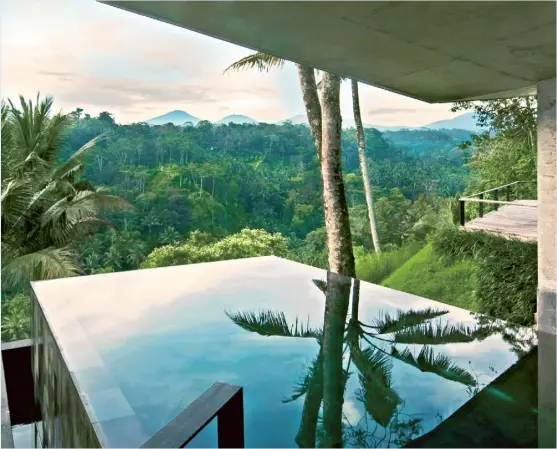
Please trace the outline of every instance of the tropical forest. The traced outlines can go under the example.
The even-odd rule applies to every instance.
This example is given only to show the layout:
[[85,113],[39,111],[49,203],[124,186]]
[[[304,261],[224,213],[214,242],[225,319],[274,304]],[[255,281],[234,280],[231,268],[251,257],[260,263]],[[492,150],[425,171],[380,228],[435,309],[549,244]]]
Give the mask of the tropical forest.
[[[2,256],[2,341],[28,338],[31,322],[30,281],[269,255],[278,256],[525,325],[533,320],[536,283],[536,244],[459,231],[458,197],[512,182],[536,180],[536,98],[522,98],[451,105],[454,111],[473,112],[482,133],[459,129],[416,129],[382,130],[364,126],[358,118],[357,83],[353,82],[355,127],[342,128],[338,104],[339,77],[299,66],[299,73],[309,124],[279,123],[167,123],[155,125],[144,122],[123,125],[109,110],[93,116],[77,106],[72,112],[59,112],[52,96],[6,99],[2,105],[2,202],[1,206]],[[524,184],[525,194],[535,199],[535,183]],[[479,213],[473,206],[467,208],[468,219]],[[337,113],[337,124],[324,123]]]

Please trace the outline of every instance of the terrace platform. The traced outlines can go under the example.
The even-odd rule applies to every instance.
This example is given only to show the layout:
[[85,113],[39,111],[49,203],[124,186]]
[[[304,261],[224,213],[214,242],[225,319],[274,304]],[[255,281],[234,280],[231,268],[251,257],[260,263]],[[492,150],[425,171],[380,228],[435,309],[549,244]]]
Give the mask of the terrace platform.
[[466,223],[463,228],[472,231],[483,231],[526,241],[537,241],[538,208],[537,210],[537,200],[516,200],[509,204],[503,205],[497,210],[486,213],[483,217],[476,218]]

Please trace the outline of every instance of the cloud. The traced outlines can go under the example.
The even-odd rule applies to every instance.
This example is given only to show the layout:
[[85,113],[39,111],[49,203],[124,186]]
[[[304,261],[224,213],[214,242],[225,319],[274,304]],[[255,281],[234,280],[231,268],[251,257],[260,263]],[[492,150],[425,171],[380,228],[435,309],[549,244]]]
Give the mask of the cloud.
[[375,109],[370,109],[366,112],[369,114],[376,115],[374,116],[381,115],[405,114],[411,113],[415,111],[415,109],[401,108],[373,108]]
[[78,73],[46,71],[38,72],[46,81],[45,85],[52,85],[56,87],[56,99],[58,103],[83,107],[86,111],[91,108],[113,111],[118,115],[123,113],[134,120],[139,120],[149,118],[147,112],[154,111],[166,112],[177,107],[188,110],[197,115],[201,105],[205,108],[212,106],[216,111],[231,110],[231,105],[238,105],[263,102],[273,103],[277,100],[278,94],[275,90],[262,86],[251,87],[246,85],[241,85],[230,89],[228,84],[207,82],[202,84],[184,82],[178,83],[169,83],[139,81],[129,78],[108,78],[88,76]]
[[[248,115],[262,121],[276,121],[299,114],[303,109],[296,71],[291,63],[282,70],[263,74],[253,71],[222,73],[233,62],[251,53],[247,49],[90,0],[4,0],[2,16],[2,81],[3,95],[11,97],[19,94],[34,97],[37,92],[54,95],[56,106],[69,111],[81,106],[91,115],[106,110],[113,112],[120,123],[142,120],[175,109],[183,109],[197,116],[211,120],[221,119],[223,112]],[[364,121],[380,125],[419,125],[453,116],[446,105],[430,105],[361,84],[360,93]],[[349,83],[343,83],[341,98],[343,114],[348,120],[352,113]]]

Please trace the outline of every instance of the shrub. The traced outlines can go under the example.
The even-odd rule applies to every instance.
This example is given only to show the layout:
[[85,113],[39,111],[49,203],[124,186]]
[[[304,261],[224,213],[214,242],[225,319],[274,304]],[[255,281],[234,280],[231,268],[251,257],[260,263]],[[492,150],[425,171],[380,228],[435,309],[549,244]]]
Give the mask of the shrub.
[[31,332],[31,300],[29,296],[20,293],[10,298],[2,298],[1,310],[2,314],[2,320],[1,337],[2,341],[12,341],[21,339],[30,338]]
[[294,248],[289,253],[288,258],[304,264],[313,266],[324,269],[327,269],[328,265],[328,254],[326,246],[326,231],[324,227],[321,227],[310,232],[300,244],[293,243]]
[[455,227],[446,227],[439,231],[434,238],[433,243],[435,251],[448,258],[474,261],[478,268],[477,274],[476,297],[478,311],[485,314],[524,325],[532,325],[536,304],[537,278],[537,244],[518,240],[505,238],[482,232],[464,232]]
[[196,234],[193,238],[180,245],[168,245],[157,248],[150,253],[142,264],[140,268],[150,268],[197,263],[213,261],[272,255],[284,257],[288,251],[286,239],[279,233],[271,234],[263,230],[254,230],[245,228],[241,232],[226,237],[215,243],[199,244],[201,234]]

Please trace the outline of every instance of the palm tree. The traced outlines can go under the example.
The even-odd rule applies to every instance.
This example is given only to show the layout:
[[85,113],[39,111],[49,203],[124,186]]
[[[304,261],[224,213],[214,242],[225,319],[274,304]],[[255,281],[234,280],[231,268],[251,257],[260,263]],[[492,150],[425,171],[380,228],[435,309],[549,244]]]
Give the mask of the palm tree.
[[371,186],[368,173],[365,151],[365,138],[361,115],[359,100],[359,95],[358,82],[352,79],[351,84],[352,90],[353,108],[356,131],[357,142],[360,167],[364,188],[373,245],[376,252],[380,252],[381,250],[377,229],[377,227],[374,210]]
[[1,160],[2,177],[1,186],[1,208],[2,288],[7,289],[24,287],[28,281],[77,275],[79,271],[75,253],[69,246],[75,237],[89,233],[110,222],[97,218],[100,211],[132,207],[124,200],[108,194],[104,189],[97,189],[77,177],[83,168],[83,159],[105,135],[99,136],[84,145],[65,161],[58,165],[56,159],[57,153],[62,143],[65,130],[71,123],[71,118],[61,113],[51,115],[53,100],[50,96],[42,100],[38,96],[35,104],[20,97],[20,109],[10,102],[1,106],[2,133],[1,138],[2,149]]
[[[320,350],[294,389],[292,397],[284,401],[289,402],[305,395],[301,421],[296,441],[300,447],[315,447],[319,412],[323,403],[323,436],[319,444],[324,447],[339,446],[342,442],[342,419],[341,414],[343,397],[351,367],[355,367],[360,387],[355,393],[357,399],[363,403],[366,413],[381,427],[386,428],[397,419],[404,402],[393,387],[391,376],[392,360],[396,359],[425,372],[429,372],[472,389],[478,384],[474,375],[453,363],[447,355],[433,351],[432,346],[441,344],[470,342],[478,338],[485,338],[490,331],[485,328],[475,329],[447,324],[443,325],[436,319],[449,312],[430,308],[421,310],[397,310],[395,314],[382,313],[370,324],[359,321],[359,281],[329,273],[326,281],[314,279],[314,284],[326,295],[326,307],[323,328],[312,328],[297,318],[294,324],[288,323],[283,312],[270,310],[255,312],[225,312],[233,322],[247,331],[266,336],[277,336],[289,338],[315,338]],[[337,350],[336,345],[325,346],[324,332],[327,327],[335,327],[336,343],[340,343],[340,354],[333,354],[335,364],[326,365],[327,351]],[[339,319],[346,318],[350,292],[352,285],[352,302],[350,318],[339,326]],[[413,354],[407,345],[419,344],[423,346],[417,355]],[[342,353],[348,353],[346,368],[342,366]],[[417,426],[414,420],[406,423],[408,428]]]
[[[373,244],[376,252],[381,252],[373,204],[372,194],[365,153],[365,137],[359,102],[358,81],[352,80],[352,88],[353,108],[356,130],[359,159],[363,182]],[[320,154],[322,141],[322,120],[317,90],[312,88],[314,84],[320,89],[323,85],[323,80],[316,84],[314,70],[301,65],[297,65],[304,102],[312,135],[315,141],[318,153]],[[286,60],[259,52],[248,56],[232,64],[225,70],[240,70],[248,68],[254,68],[258,70],[267,72],[272,68],[282,68]]]
[[[314,68],[296,64],[298,75],[311,133],[315,143],[317,154],[321,164],[321,175],[323,187],[323,200],[327,238],[329,269],[334,272],[348,276],[355,276],[355,267],[348,213],[342,177],[342,171],[340,151],[341,147],[340,80],[338,75],[324,72],[321,81],[321,102],[319,97]],[[240,60],[228,67],[225,71],[249,68],[255,68],[261,71],[267,71],[274,67],[282,67],[285,61],[280,58],[262,53],[256,53]]]

